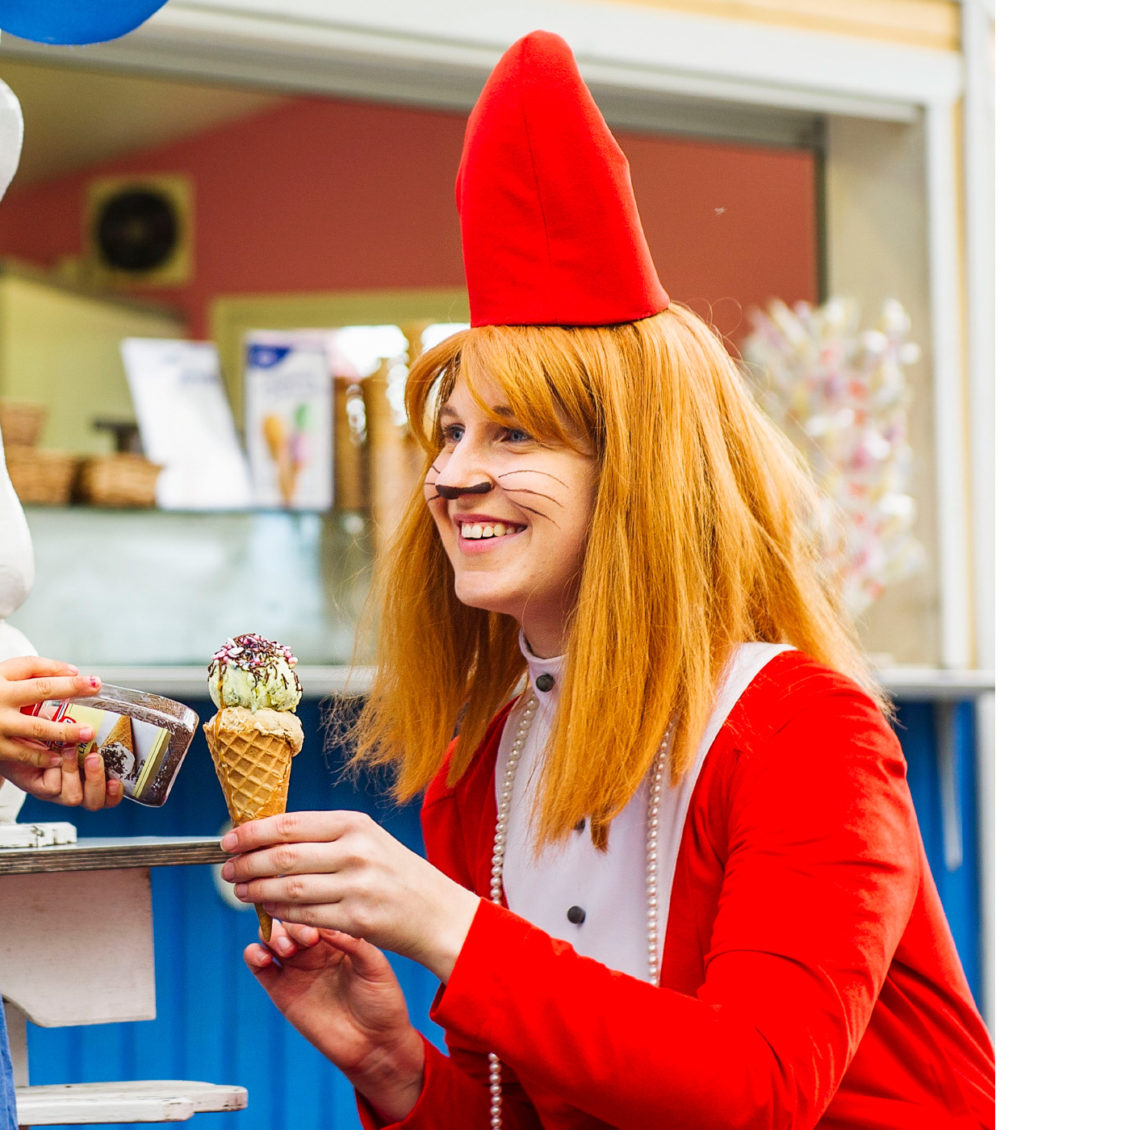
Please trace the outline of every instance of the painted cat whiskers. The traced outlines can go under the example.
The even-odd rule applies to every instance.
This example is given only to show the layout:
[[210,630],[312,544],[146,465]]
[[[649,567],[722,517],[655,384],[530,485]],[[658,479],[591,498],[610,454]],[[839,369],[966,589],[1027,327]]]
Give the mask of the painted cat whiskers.
[[[438,483],[435,478],[425,480],[425,487],[430,487],[437,493],[426,497],[426,502],[431,503],[441,499],[452,501],[464,495],[486,495],[496,486],[510,497],[515,506],[552,522],[553,518],[529,504],[523,504],[511,496],[518,494],[527,494],[543,498],[559,507],[564,507],[565,503],[551,494],[526,487],[509,487],[500,481],[486,481],[467,487],[451,487]],[[523,468],[500,473],[495,477],[499,480],[514,475],[543,475],[567,489],[567,484],[551,473],[533,468]],[[431,468],[438,476],[441,472],[434,461]]]
[[463,604],[510,616],[519,623],[535,655],[559,655],[587,544],[595,496],[595,457],[567,442],[546,443],[499,418],[512,415],[503,391],[489,382],[477,384],[475,396],[462,377],[458,377],[438,414],[444,447],[435,458],[424,483],[424,496],[453,570],[455,595]]

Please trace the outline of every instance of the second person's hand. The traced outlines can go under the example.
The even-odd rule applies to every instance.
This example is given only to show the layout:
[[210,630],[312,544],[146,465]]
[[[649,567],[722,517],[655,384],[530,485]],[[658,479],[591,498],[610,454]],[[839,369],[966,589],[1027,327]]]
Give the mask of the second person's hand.
[[39,768],[62,765],[61,747],[87,741],[94,737],[92,727],[71,722],[54,722],[47,718],[23,713],[23,708],[36,706],[48,700],[66,700],[96,695],[101,688],[101,681],[95,676],[80,676],[73,665],[39,656],[27,656],[0,661],[0,761],[24,763]]
[[405,1116],[414,1106],[422,1086],[424,1067],[423,1039],[411,1024],[401,988],[384,954],[372,944],[340,932],[274,922],[269,945],[254,943],[243,951],[246,963],[284,1017],[334,1064],[386,1119],[395,1121]]
[[33,797],[71,807],[80,806],[92,810],[117,806],[124,794],[119,780],[107,777],[101,755],[92,752],[80,760],[75,744],[89,741],[95,736],[90,725],[55,721],[23,712],[23,708],[49,701],[89,697],[97,694],[103,684],[96,676],[80,676],[73,665],[40,656],[27,656],[0,661],[0,778],[5,778]]
[[21,762],[0,762],[0,775],[33,797],[69,807],[81,807],[93,811],[117,806],[123,798],[123,787],[119,780],[107,776],[101,754],[95,753],[86,755],[81,764],[74,745],[62,749],[60,764],[43,768]]

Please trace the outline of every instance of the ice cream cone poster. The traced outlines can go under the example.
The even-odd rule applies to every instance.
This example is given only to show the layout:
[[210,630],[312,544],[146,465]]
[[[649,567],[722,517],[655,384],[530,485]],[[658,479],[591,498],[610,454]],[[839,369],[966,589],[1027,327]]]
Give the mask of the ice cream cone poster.
[[251,466],[255,505],[308,510],[330,509],[333,499],[333,392],[331,367],[325,341],[317,334],[255,332],[245,337],[245,439]]

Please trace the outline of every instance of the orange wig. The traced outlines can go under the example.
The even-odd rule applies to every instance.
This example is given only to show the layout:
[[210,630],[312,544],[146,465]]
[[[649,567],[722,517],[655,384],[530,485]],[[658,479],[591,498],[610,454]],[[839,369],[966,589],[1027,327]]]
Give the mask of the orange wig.
[[[708,326],[683,306],[674,305],[650,318],[609,327],[488,326],[457,333],[421,357],[408,377],[407,406],[412,430],[432,461],[440,449],[433,413],[460,377],[473,392],[485,378],[500,387],[513,414],[506,420],[548,443],[573,443],[584,435],[595,452],[598,487],[578,594],[567,628],[561,695],[541,780],[539,842],[564,838],[582,818],[590,818],[596,843],[605,843],[608,823],[627,803],[645,777],[670,719],[675,719],[671,769],[676,780],[688,767],[714,699],[718,679],[735,645],[748,641],[787,642],[859,681],[885,708],[886,703],[815,554],[813,487],[797,453],[753,402],[737,365]],[[378,675],[355,729],[355,766],[394,763],[401,801],[421,792],[439,769],[453,732],[461,734],[449,769],[452,782],[464,772],[495,713],[512,697],[524,671],[514,620],[462,605],[454,595],[452,571],[425,502],[422,480],[377,571],[371,603]]]

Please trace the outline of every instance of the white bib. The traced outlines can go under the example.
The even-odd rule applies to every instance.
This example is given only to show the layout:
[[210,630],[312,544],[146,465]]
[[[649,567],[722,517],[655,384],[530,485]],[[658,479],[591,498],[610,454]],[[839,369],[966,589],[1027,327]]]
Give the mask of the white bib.
[[[557,682],[562,665],[561,657],[545,660],[526,653],[531,685],[539,702],[517,770],[512,797],[506,853],[503,866],[503,887],[509,908],[552,936],[569,942],[578,952],[645,981],[648,977],[645,876],[647,781],[610,825],[607,853],[594,849],[588,825],[560,845],[551,845],[535,858],[533,822],[537,778],[557,703]],[[658,886],[658,938],[662,957],[674,873],[683,830],[695,784],[709,750],[738,699],[766,663],[790,645],[755,643],[738,646],[724,673],[714,707],[697,748],[694,762],[677,786],[665,789],[660,810]],[[518,720],[512,711],[501,736],[495,776],[497,799]],[[548,689],[538,688],[538,677]]]

